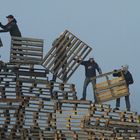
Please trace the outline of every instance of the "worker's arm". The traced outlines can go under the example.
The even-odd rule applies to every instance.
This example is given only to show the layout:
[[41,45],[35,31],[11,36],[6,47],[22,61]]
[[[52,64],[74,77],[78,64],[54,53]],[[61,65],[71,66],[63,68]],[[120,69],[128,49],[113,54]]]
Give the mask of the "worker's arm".
[[0,30],[0,32],[9,32],[14,25],[14,24],[5,25],[5,26],[0,23],[0,27],[4,30]]
[[3,23],[0,22],[0,26],[3,30],[5,27],[5,26],[1,24]]
[[133,84],[134,82],[132,75],[129,71],[128,73],[128,77],[129,81],[128,84]]
[[0,30],[0,33],[7,32],[9,31],[6,30]]
[[[86,65],[87,61],[83,61],[79,64],[83,65]],[[73,60],[75,60],[78,64],[81,60],[73,58]]]
[[102,74],[102,71],[98,64],[96,62],[96,68],[99,74]]

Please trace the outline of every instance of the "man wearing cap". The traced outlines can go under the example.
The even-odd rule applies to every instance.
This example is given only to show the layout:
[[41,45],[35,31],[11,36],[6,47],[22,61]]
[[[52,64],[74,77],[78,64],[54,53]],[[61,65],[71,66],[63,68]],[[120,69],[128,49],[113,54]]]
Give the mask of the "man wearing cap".
[[[126,66],[122,66],[122,70],[126,83],[128,87],[128,92],[129,90],[129,86],[131,83],[132,85],[134,81],[133,80],[132,74],[128,71],[128,65],[124,65]],[[129,95],[125,96],[126,107],[127,111],[130,111],[131,106],[130,103]],[[117,98],[116,103],[116,108],[114,109],[119,110],[120,104],[120,98]],[[119,77],[121,76],[121,72],[119,72],[116,70],[114,70],[113,76],[116,77],[116,76]]]
[[[83,91],[83,98],[82,96],[81,100],[86,100],[86,93],[87,87],[90,82],[92,83],[93,89],[94,90],[96,82],[96,81],[97,80],[92,78],[96,76],[96,69],[100,75],[101,73],[102,75],[102,71],[98,64],[95,62],[94,58],[88,58],[90,59],[86,61],[82,61],[81,65],[85,66],[85,75],[86,77],[84,82]],[[96,104],[97,102],[97,101],[95,93],[94,92],[94,98]],[[79,62],[80,62],[80,60],[76,61]],[[74,60],[76,60],[75,58]]]
[[6,25],[2,25],[1,21],[0,23],[0,27],[4,30],[0,30],[0,33],[6,32],[10,32],[11,37],[12,36],[21,37],[21,33],[18,27],[17,22],[13,15],[8,15],[6,18],[8,19],[8,23]]

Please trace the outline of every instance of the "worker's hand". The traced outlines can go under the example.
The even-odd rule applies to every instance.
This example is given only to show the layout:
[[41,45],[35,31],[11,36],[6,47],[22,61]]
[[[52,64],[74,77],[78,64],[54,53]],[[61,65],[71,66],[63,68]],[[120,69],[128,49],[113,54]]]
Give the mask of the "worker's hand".
[[119,71],[115,69],[114,68],[113,72],[116,73]]
[[2,24],[0,21],[0,26],[1,28]]
[[102,74],[102,71],[100,71],[99,74]]

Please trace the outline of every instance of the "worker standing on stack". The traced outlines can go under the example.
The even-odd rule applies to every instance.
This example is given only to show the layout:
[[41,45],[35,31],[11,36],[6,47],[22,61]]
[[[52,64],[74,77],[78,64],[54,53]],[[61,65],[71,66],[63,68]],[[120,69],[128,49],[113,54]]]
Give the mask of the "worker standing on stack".
[[5,25],[3,25],[0,21],[0,27],[4,30],[0,30],[0,33],[7,32],[9,32],[11,36],[12,38],[12,36],[21,37],[21,33],[18,27],[17,22],[13,15],[8,15],[6,18],[8,19],[8,23]]
[[[88,84],[91,82],[93,87],[93,92],[95,88],[96,82],[95,75],[96,77],[96,69],[100,75],[101,73],[102,75],[102,71],[98,64],[95,62],[94,58],[88,58],[90,59],[86,61],[82,61],[81,64],[82,65],[86,66],[85,67],[85,75],[86,77],[84,82],[83,91],[83,98],[82,96],[81,100],[86,100],[86,92]],[[94,91],[94,96],[95,103],[97,103],[97,99]],[[80,60],[76,61],[79,62],[80,62]],[[74,60],[76,60],[75,58]]]
[[[13,37],[21,37],[21,33],[18,27],[17,22],[13,15],[8,15],[6,18],[8,19],[8,23],[5,25],[3,25],[0,21],[0,28],[1,26],[2,30],[0,30],[0,33],[9,32],[12,38]],[[19,51],[21,51],[20,56],[24,56],[22,55],[22,51],[20,48]],[[16,44],[12,44],[16,46],[17,45],[18,47],[22,45],[18,44],[18,45]],[[16,55],[14,52],[13,55]],[[15,49],[14,49],[15,51],[17,50]]]
[[[132,75],[128,70],[128,65],[124,65],[126,66],[122,66],[122,72],[124,76],[128,89],[128,93],[129,91],[129,85],[134,83]],[[130,111],[131,106],[130,103],[129,95],[125,96],[126,107],[127,111]],[[113,76],[116,77],[120,77],[121,76],[121,72],[119,72],[116,70],[114,70]],[[116,101],[116,108],[114,109],[119,110],[120,104],[120,98],[117,98]]]

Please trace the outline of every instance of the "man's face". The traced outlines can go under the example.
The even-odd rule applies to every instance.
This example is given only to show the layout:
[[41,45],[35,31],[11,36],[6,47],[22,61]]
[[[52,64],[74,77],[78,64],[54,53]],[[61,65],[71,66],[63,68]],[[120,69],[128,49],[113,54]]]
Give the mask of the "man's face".
[[89,58],[90,63],[91,62],[94,62],[94,59],[93,58]]
[[14,19],[12,18],[7,18],[8,22],[8,23],[12,21]]
[[122,69],[126,74],[128,70],[126,67],[123,67]]

